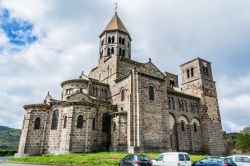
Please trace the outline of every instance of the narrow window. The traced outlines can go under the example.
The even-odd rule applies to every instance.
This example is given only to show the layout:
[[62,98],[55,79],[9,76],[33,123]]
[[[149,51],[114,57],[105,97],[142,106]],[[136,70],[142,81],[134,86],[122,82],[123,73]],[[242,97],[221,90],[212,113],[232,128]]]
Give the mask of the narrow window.
[[112,47],[111,52],[111,54],[114,54],[114,47]]
[[195,69],[191,68],[191,77],[195,76],[194,75],[194,70]]
[[174,111],[175,109],[175,102],[173,97],[171,99],[172,101],[172,105]]
[[102,119],[102,132],[108,132],[108,131],[110,128],[110,117],[108,113],[104,113]]
[[125,93],[123,88],[121,91],[121,101],[124,101],[125,97]]
[[193,123],[193,128],[195,133],[197,133],[197,124],[195,123]]
[[202,67],[203,71],[203,73],[206,77],[207,74],[206,73],[206,67],[204,66]]
[[40,128],[40,124],[41,120],[38,116],[35,120],[34,130],[35,128],[35,130],[39,130]]
[[206,75],[209,76],[208,67],[206,67]]
[[122,50],[123,49],[119,48],[119,55],[122,56]]
[[122,39],[122,44],[125,44],[125,38]]
[[111,43],[111,37],[108,37],[108,43]]
[[96,125],[95,118],[93,118],[92,125],[92,130],[95,130],[96,129]]
[[119,38],[119,42],[121,45],[122,40],[120,36]]
[[168,98],[168,104],[170,110],[171,108],[171,100],[172,99]]
[[122,56],[125,57],[125,49],[123,49],[122,52]]
[[170,87],[174,87],[175,81],[174,80],[170,80]]
[[104,93],[105,98],[107,98],[107,90],[105,88]]
[[98,96],[98,90],[96,86],[95,89],[95,96]]
[[117,130],[116,129],[116,124],[117,123],[113,122],[113,131]]
[[67,122],[67,115],[66,117],[65,115],[64,120],[63,128],[66,128]]
[[184,131],[185,131],[185,122],[183,121],[179,122],[181,123],[181,130]]
[[77,128],[83,128],[83,116],[81,115],[79,115],[77,119]]
[[111,54],[111,50],[112,49],[108,48],[107,53],[107,55],[110,55]]
[[191,77],[190,76],[190,71],[191,70],[187,69],[187,78]]
[[56,130],[58,125],[58,118],[59,114],[58,110],[56,110],[53,112],[52,119],[51,130]]
[[115,37],[113,35],[112,37],[112,43],[116,42],[115,41]]
[[154,87],[153,86],[149,86],[149,100],[154,101],[155,97]]

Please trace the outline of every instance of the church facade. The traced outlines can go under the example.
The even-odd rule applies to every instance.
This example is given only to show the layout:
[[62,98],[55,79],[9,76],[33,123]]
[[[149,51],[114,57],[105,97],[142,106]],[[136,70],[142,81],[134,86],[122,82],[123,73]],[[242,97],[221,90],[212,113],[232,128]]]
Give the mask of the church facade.
[[82,73],[80,77],[75,79],[63,81],[61,84],[62,90],[60,100],[56,100],[48,93],[44,101],[38,104],[30,104],[24,106],[25,112],[18,153],[19,157],[26,155],[57,154],[80,152],[113,151],[138,152],[155,152],[178,151],[206,152],[212,154],[223,154],[225,150],[224,145],[220,114],[217,97],[216,88],[212,73],[211,63],[201,58],[196,58],[180,65],[181,71],[182,84],[179,85],[178,76],[174,74],[160,71],[150,60],[145,63],[138,62],[131,59],[131,36],[116,13],[113,17],[99,37],[100,41],[98,66],[92,69],[88,76]]

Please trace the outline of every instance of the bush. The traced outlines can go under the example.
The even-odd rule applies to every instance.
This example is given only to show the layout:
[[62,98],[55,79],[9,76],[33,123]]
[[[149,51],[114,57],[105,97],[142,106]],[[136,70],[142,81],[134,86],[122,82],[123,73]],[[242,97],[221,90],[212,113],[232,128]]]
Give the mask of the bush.
[[0,151],[0,156],[12,156],[16,153],[18,152],[14,150],[6,150],[4,151]]
[[244,153],[250,152],[250,126],[245,128],[244,128],[238,135],[236,139],[236,146]]

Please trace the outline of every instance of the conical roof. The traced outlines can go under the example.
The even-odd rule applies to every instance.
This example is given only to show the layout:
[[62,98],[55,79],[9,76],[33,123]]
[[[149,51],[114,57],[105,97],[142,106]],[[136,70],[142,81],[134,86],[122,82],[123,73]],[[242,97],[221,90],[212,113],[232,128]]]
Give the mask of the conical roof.
[[108,23],[103,32],[105,31],[112,30],[118,30],[122,31],[126,33],[129,33],[126,28],[117,14],[117,12],[115,12],[115,14],[109,23]]

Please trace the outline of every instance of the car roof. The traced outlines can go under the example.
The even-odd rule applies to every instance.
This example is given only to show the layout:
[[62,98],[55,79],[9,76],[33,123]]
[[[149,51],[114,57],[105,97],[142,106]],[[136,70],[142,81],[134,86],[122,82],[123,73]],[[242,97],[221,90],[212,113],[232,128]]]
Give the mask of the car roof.
[[186,154],[190,155],[188,153],[184,152],[163,152],[165,153],[161,153],[160,155],[165,154],[163,155],[172,154]]
[[244,154],[238,154],[229,156],[227,157],[250,157],[250,155]]

